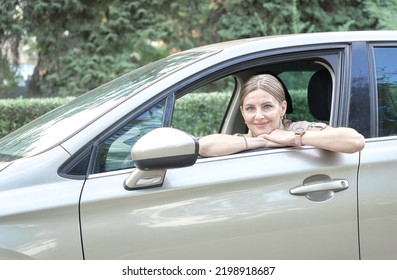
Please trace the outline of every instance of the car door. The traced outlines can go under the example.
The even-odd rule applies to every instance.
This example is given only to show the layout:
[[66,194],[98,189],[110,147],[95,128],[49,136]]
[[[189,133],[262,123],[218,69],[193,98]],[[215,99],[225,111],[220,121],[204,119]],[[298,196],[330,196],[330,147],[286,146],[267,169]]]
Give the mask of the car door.
[[[369,53],[370,68],[368,76],[374,75],[368,86],[369,90],[367,94],[372,102],[371,126],[368,134],[366,146],[362,153],[359,176],[359,209],[360,247],[362,259],[396,259],[397,255],[395,248],[397,247],[397,189],[395,173],[397,166],[397,62],[397,44],[371,44],[364,49]],[[353,120],[360,117],[352,115]]]
[[[125,181],[131,172],[135,172],[133,163],[129,157],[116,152],[124,144],[131,145],[144,134],[147,123],[152,128],[173,123],[160,123],[166,119],[168,104],[180,96],[171,94],[166,98],[131,121],[122,125],[113,133],[98,142],[97,147],[98,154],[93,174],[87,178],[82,194],[80,207],[82,239],[85,259],[359,259],[357,216],[357,177],[359,154],[345,154],[329,152],[311,147],[285,148],[250,151],[233,155],[211,158],[199,158],[193,166],[180,168],[167,169],[162,186],[129,190],[124,187]],[[331,57],[338,61],[334,69],[334,104],[332,108],[335,121],[338,116],[337,108],[338,100],[344,98],[338,91],[342,86],[340,79],[347,69],[341,70],[343,59],[349,59],[338,52]],[[228,114],[233,111],[233,92],[229,104],[224,104]],[[229,114],[220,123],[230,123]],[[201,121],[192,118],[193,128]],[[101,157],[99,151],[105,151],[104,155],[113,155]],[[178,117],[178,113],[174,112],[168,116]],[[251,71],[257,71],[257,65],[253,65]],[[242,67],[247,74],[253,73]]]
[[[82,200],[82,232],[83,233],[85,259],[293,259],[358,259],[356,208],[356,175],[358,154],[348,155],[331,153],[311,148],[283,149],[207,159],[201,159],[192,167],[168,170],[163,187],[142,190],[128,191],[123,188],[124,181],[129,173],[88,179],[86,183]],[[290,190],[300,186],[315,184],[330,188],[334,185],[342,184],[342,180],[348,183],[348,189],[338,192],[326,191],[313,198],[309,198],[304,195],[292,195]]]

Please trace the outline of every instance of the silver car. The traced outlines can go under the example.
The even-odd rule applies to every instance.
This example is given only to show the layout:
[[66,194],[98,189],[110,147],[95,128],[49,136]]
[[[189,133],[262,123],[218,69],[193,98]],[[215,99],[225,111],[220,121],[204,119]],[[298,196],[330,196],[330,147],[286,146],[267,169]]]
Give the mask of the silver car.
[[[397,167],[397,31],[365,31],[290,35],[247,39],[206,46],[182,52],[150,64],[97,88],[34,121],[0,140],[0,258],[5,259],[397,259],[397,186],[395,174]],[[296,148],[259,149],[226,156],[203,158],[198,153],[198,138],[209,133],[242,133],[247,129],[239,112],[238,94],[242,84],[248,77],[260,73],[273,73],[283,82],[288,96],[290,119],[320,121],[336,127],[345,126],[354,128],[366,137],[366,146],[363,151],[353,154],[334,153],[307,146]]]

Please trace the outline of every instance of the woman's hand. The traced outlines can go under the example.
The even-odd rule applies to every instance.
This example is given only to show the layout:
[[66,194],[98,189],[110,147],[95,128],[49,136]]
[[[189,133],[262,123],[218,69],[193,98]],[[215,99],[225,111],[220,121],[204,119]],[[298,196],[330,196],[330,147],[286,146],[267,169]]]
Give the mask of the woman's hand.
[[270,134],[264,134],[257,136],[266,140],[267,140],[267,147],[278,147],[295,146],[295,133],[291,131],[287,131],[278,129],[274,129]]
[[[336,152],[353,153],[360,151],[365,147],[365,140],[363,136],[353,129],[345,127],[341,127],[335,128],[327,126],[326,128],[320,131],[308,131],[302,136],[301,140],[302,144]],[[296,146],[295,141],[295,133],[291,131],[287,131],[276,129],[269,134],[265,134],[258,136],[264,139],[280,146]]]

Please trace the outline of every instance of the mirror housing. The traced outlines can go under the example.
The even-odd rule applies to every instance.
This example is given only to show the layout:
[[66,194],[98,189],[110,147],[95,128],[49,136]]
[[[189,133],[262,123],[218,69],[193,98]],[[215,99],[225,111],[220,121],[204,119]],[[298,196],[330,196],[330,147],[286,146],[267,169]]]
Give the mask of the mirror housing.
[[153,130],[146,134],[138,140],[131,150],[131,156],[136,167],[142,170],[161,169],[165,169],[185,167],[193,165],[197,160],[199,148],[198,140],[189,134],[180,130],[168,127],[161,127]]
[[131,156],[137,169],[127,178],[124,184],[126,189],[130,190],[162,186],[165,175],[167,169],[187,167],[193,165],[196,161],[198,157],[199,147],[198,139],[191,135],[178,129],[167,127],[161,127],[153,130],[147,133],[136,142],[131,151]]

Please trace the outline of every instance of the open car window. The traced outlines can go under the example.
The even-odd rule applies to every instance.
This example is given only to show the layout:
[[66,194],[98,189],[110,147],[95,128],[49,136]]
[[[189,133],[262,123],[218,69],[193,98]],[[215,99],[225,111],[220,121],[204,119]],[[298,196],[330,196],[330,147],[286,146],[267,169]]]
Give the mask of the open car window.
[[[306,58],[296,59],[289,61],[278,62],[247,67],[242,67],[240,71],[230,70],[230,74],[221,76],[217,79],[212,74],[207,76],[208,82],[201,78],[199,84],[193,78],[191,85],[182,90],[170,91],[169,96],[173,96],[171,104],[166,105],[166,99],[160,102],[101,141],[95,150],[96,152],[93,173],[100,173],[125,169],[135,167],[130,155],[132,146],[146,133],[158,127],[169,125],[180,130],[187,132],[196,137],[200,137],[215,133],[224,133],[231,134],[248,132],[240,111],[239,92],[243,83],[253,75],[266,73],[275,75],[284,85],[288,103],[287,118],[297,122],[303,120],[330,124],[331,117],[335,75],[340,72],[337,63],[333,65],[325,59],[320,59],[317,53],[315,57],[305,54]],[[331,56],[338,62],[339,49]]]
[[172,121],[172,127],[185,131],[197,137],[219,132],[222,125],[230,103],[235,90],[235,78],[232,76],[227,76],[200,87],[178,98],[175,103]]

